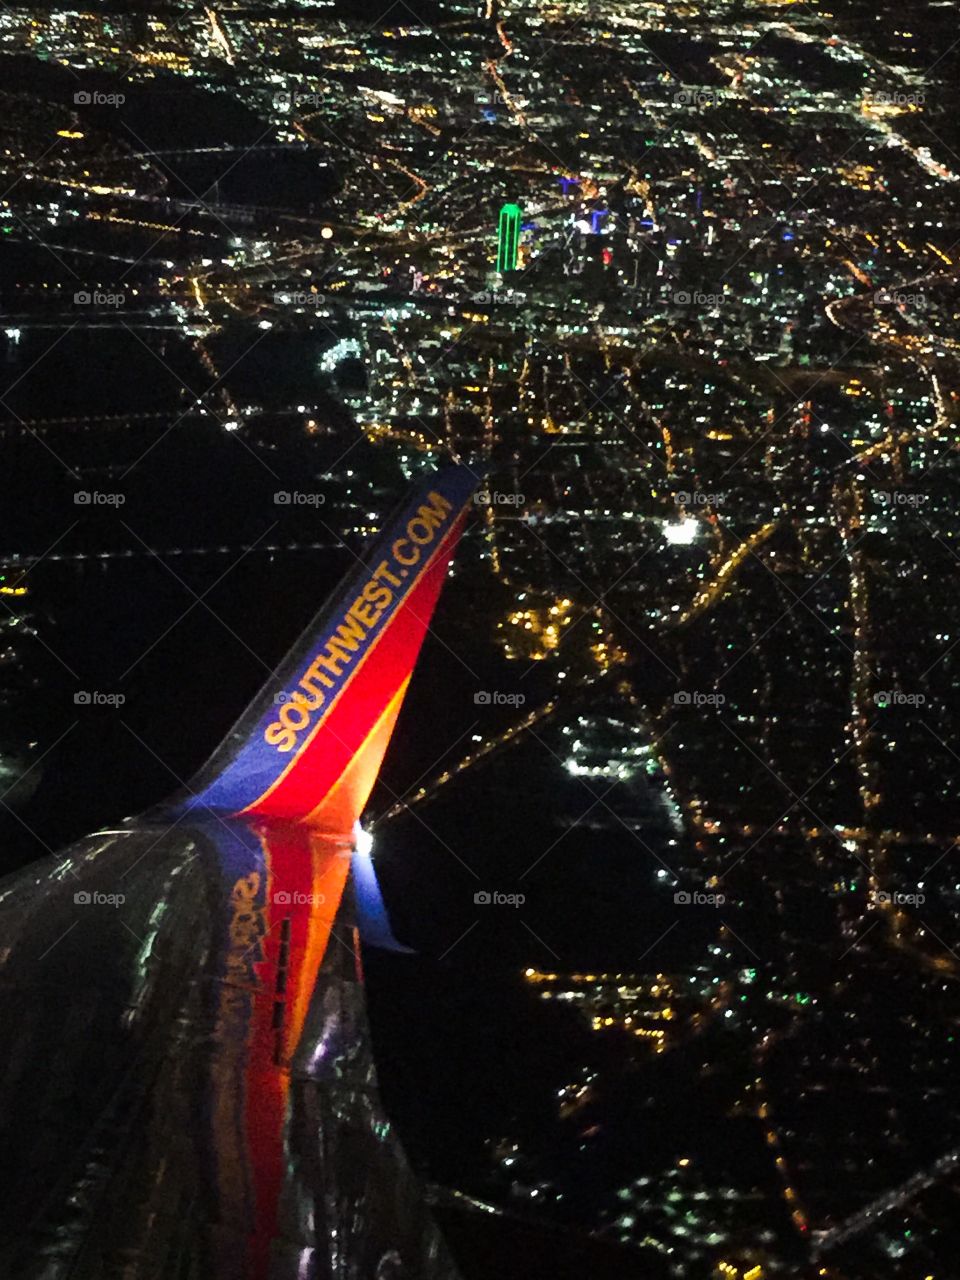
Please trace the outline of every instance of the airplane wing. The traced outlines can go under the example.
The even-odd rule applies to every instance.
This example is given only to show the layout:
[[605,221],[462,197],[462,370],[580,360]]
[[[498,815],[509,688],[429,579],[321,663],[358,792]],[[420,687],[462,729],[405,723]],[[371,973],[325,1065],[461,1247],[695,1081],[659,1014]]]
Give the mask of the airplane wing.
[[[133,1280],[202,1273],[206,1280],[293,1280],[337,1273],[456,1280],[458,1276],[379,1100],[364,1003],[357,918],[368,925],[371,944],[397,950],[369,856],[369,839],[353,828],[373,784],[466,515],[476,477],[465,468],[451,468],[426,479],[351,571],[196,779],[172,804],[98,833],[0,882],[0,1036],[9,1047],[0,1092],[0,1274],[66,1280],[67,1276],[121,1274]],[[346,892],[354,844],[354,892]]]

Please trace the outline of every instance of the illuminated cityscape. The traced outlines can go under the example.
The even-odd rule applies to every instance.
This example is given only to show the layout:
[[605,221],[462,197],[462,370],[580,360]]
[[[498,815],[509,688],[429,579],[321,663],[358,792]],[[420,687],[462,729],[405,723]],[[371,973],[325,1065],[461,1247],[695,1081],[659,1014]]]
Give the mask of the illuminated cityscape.
[[[639,1276],[655,1280],[959,1280],[960,1071],[960,467],[960,160],[958,0],[902,8],[820,0],[425,0],[189,5],[180,0],[130,0],[79,10],[19,4],[1,8],[0,293],[0,820],[6,873],[152,805],[193,776],[410,486],[452,462],[477,477],[468,524],[365,816],[397,948],[366,947],[362,962],[386,1129],[396,1132],[462,1279]],[[67,1275],[52,1245],[35,1274]],[[50,1076],[64,1097],[77,1085],[55,1062]],[[135,959],[148,989],[152,932]],[[157,1199],[175,1221],[175,1189]]]

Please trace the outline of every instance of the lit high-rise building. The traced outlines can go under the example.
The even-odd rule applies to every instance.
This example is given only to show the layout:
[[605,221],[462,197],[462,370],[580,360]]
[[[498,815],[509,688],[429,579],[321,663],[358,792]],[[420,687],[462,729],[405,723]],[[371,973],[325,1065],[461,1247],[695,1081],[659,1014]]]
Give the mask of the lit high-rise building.
[[516,269],[518,261],[520,230],[522,214],[521,208],[516,203],[507,203],[500,209],[498,239],[497,271],[502,274]]

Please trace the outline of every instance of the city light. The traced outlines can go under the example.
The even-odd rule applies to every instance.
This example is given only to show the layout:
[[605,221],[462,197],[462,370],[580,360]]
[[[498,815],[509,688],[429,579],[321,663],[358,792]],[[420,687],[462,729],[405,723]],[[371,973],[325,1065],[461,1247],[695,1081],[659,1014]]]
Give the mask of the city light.
[[[955,0],[904,10],[780,0],[670,5],[622,0],[397,7],[381,16],[327,0],[224,6],[141,1],[79,9],[29,3],[0,12],[9,79],[0,126],[3,337],[0,352],[0,802],[4,990],[44,995],[5,1001],[0,1143],[17,1175],[0,1199],[0,1227],[23,1274],[55,1257],[211,1275],[234,1269],[240,1239],[248,1280],[263,1280],[288,1252],[316,1274],[407,1273],[421,1280],[510,1280],[529,1235],[543,1275],[649,1275],[652,1280],[910,1280],[954,1277],[960,1051],[960,502],[960,148]],[[88,1211],[90,1169],[117,1203]]]
[[664,521],[662,525],[663,537],[668,544],[675,545],[691,545],[697,538],[700,528],[700,522],[694,517],[686,517],[679,521]]

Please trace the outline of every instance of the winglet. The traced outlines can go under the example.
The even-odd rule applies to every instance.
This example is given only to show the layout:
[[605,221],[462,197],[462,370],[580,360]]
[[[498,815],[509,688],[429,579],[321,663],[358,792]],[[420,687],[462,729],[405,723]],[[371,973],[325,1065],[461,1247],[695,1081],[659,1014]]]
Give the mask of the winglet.
[[373,785],[466,516],[477,478],[467,467],[451,467],[433,475],[416,489],[327,602],[195,780],[183,805],[243,817],[302,823],[320,831],[350,835]]

